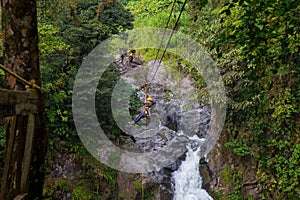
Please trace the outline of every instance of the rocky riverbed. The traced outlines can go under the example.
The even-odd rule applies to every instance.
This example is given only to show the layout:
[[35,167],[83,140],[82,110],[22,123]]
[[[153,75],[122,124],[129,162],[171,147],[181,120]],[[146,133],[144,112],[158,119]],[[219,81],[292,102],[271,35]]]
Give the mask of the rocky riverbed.
[[[148,119],[144,119],[137,125],[126,125],[126,131],[134,137],[134,141],[128,137],[124,136],[125,143],[124,148],[130,150],[149,152],[148,157],[153,160],[153,163],[158,160],[162,163],[168,163],[169,158],[177,158],[172,162],[160,168],[154,168],[152,172],[138,177],[142,180],[146,191],[152,188],[156,185],[156,195],[155,199],[172,199],[174,186],[172,182],[172,173],[177,170],[182,162],[185,158],[185,154],[187,150],[187,144],[191,142],[190,137],[204,138],[207,134],[210,124],[211,111],[208,106],[199,104],[195,99],[195,96],[192,79],[184,77],[177,73],[172,73],[164,67],[160,66],[150,86],[149,92],[147,95],[153,97],[157,103],[151,111],[151,117]],[[144,70],[144,66],[136,66],[123,74],[121,79],[130,84],[135,88],[142,88],[145,83],[141,74],[145,74]],[[133,187],[130,184],[125,187],[121,180],[127,176],[128,182],[133,182],[136,176],[129,176],[119,171],[119,188],[121,192],[129,193],[129,197],[135,194],[135,199],[139,194],[136,190],[129,192]],[[205,175],[203,187],[209,189],[213,174],[209,169],[206,161],[202,158],[202,164],[199,163],[201,174]],[[157,67],[154,60],[146,63],[148,65],[147,80],[151,80],[155,71],[149,69]],[[137,91],[137,94],[142,102],[145,98],[145,94],[143,89]]]

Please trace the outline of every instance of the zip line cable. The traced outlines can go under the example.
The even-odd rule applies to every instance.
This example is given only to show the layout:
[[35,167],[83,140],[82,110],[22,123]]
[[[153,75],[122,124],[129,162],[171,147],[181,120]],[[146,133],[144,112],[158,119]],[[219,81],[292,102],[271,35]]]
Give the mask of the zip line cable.
[[[184,10],[187,0],[185,0],[179,15],[174,26],[170,37],[162,55],[160,59],[159,63],[153,76],[151,80],[148,85],[147,76],[146,77],[146,83],[144,88],[145,98],[145,102],[147,101],[148,91],[148,87],[152,82],[158,70],[163,58],[169,45],[172,37],[176,29],[181,16]],[[155,65],[157,59],[165,36],[166,30],[170,21],[173,11],[175,6],[176,0],[174,0],[172,7],[167,23],[162,39],[160,43],[158,51],[155,59],[154,64]],[[144,175],[142,172],[142,200],[144,200],[144,184],[143,186],[144,180]],[[145,160],[145,156],[146,150],[144,145],[144,149],[143,154],[144,154],[144,158]],[[147,127],[147,118],[146,116],[145,125]],[[145,139],[147,135],[147,129],[145,131]]]
[[[174,0],[172,6],[167,22],[164,30],[163,36],[160,42],[156,56],[154,60],[154,64],[152,65],[155,65],[156,61],[157,60],[159,55],[160,49],[162,47],[162,43],[163,43],[166,31],[166,29],[167,29],[172,16],[172,14],[174,10],[176,2],[176,0]],[[147,74],[146,76],[146,82],[145,87],[146,89],[144,90],[148,91],[148,85]],[[145,98],[147,98],[147,95],[149,94],[145,93]],[[151,72],[153,71],[151,68]]]
[[174,0],[171,10],[167,23],[165,27],[165,28],[162,39],[159,46],[158,51],[155,58],[154,65],[158,57],[160,51],[161,45],[162,47],[162,43],[163,41],[165,36],[166,30],[168,27],[172,14],[175,6],[176,0]]
[[[174,0],[172,6],[170,14],[168,18],[167,22],[163,35],[162,40],[160,42],[159,46],[158,51],[155,58],[154,63],[155,64],[157,59],[158,59],[159,54],[160,50],[161,47],[165,36],[166,30],[168,27],[170,20],[172,16],[173,11],[176,3],[176,0]],[[146,82],[144,88],[145,98],[145,102],[147,101],[148,93],[148,86],[147,73],[145,76]],[[142,172],[142,200],[144,200],[144,187],[143,185],[144,175]],[[144,148],[144,152],[143,150],[144,158],[145,160],[145,155],[146,151],[145,150],[145,146]],[[147,118],[146,116],[145,125],[147,128]],[[147,135],[147,133],[146,132],[147,132],[146,130],[145,132],[145,139]]]
[[149,85],[151,84],[154,79],[159,68],[163,58],[165,54],[170,43],[172,37],[176,29],[181,16],[184,10],[185,6],[187,2],[187,0],[185,0],[183,4],[182,8],[175,24],[171,33],[171,36],[170,36],[167,44],[162,55],[158,65],[154,74],[150,82],[149,81]]

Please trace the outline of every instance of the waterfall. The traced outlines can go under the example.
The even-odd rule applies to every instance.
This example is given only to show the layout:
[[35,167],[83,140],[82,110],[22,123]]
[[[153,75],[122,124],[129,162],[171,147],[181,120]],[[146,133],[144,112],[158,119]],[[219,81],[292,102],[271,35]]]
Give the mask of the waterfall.
[[201,188],[202,182],[202,177],[200,176],[199,167],[199,162],[200,158],[199,153],[201,145],[197,148],[194,152],[190,144],[189,146],[186,155],[186,159],[182,163],[177,171],[173,172],[172,177],[174,185],[174,199],[172,200],[213,200],[213,199],[205,190]]

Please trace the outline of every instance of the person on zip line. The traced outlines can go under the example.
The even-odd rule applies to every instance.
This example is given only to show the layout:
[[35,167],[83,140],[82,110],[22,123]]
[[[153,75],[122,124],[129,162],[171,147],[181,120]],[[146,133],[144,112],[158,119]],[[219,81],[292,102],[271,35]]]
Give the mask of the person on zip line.
[[[133,125],[137,123],[143,118],[149,118],[150,116],[150,110],[152,106],[156,104],[156,103],[153,99],[152,97],[148,97],[145,103],[144,104],[142,112],[138,115],[136,117],[130,124],[134,124]],[[130,133],[126,131],[122,133],[122,135],[127,136],[129,136],[135,144],[136,140],[133,135],[129,134]]]
[[150,114],[150,110],[152,106],[156,104],[156,103],[152,97],[148,97],[145,103],[144,104],[142,112],[138,115],[136,117],[133,122],[133,124],[134,124],[138,123],[141,119],[147,117],[145,118],[149,118]]

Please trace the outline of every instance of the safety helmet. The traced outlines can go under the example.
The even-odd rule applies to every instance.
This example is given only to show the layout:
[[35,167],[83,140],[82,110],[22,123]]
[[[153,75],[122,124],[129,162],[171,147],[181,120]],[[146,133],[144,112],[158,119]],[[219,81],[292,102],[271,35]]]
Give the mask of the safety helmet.
[[153,101],[153,98],[152,97],[148,97],[147,100],[148,101]]

